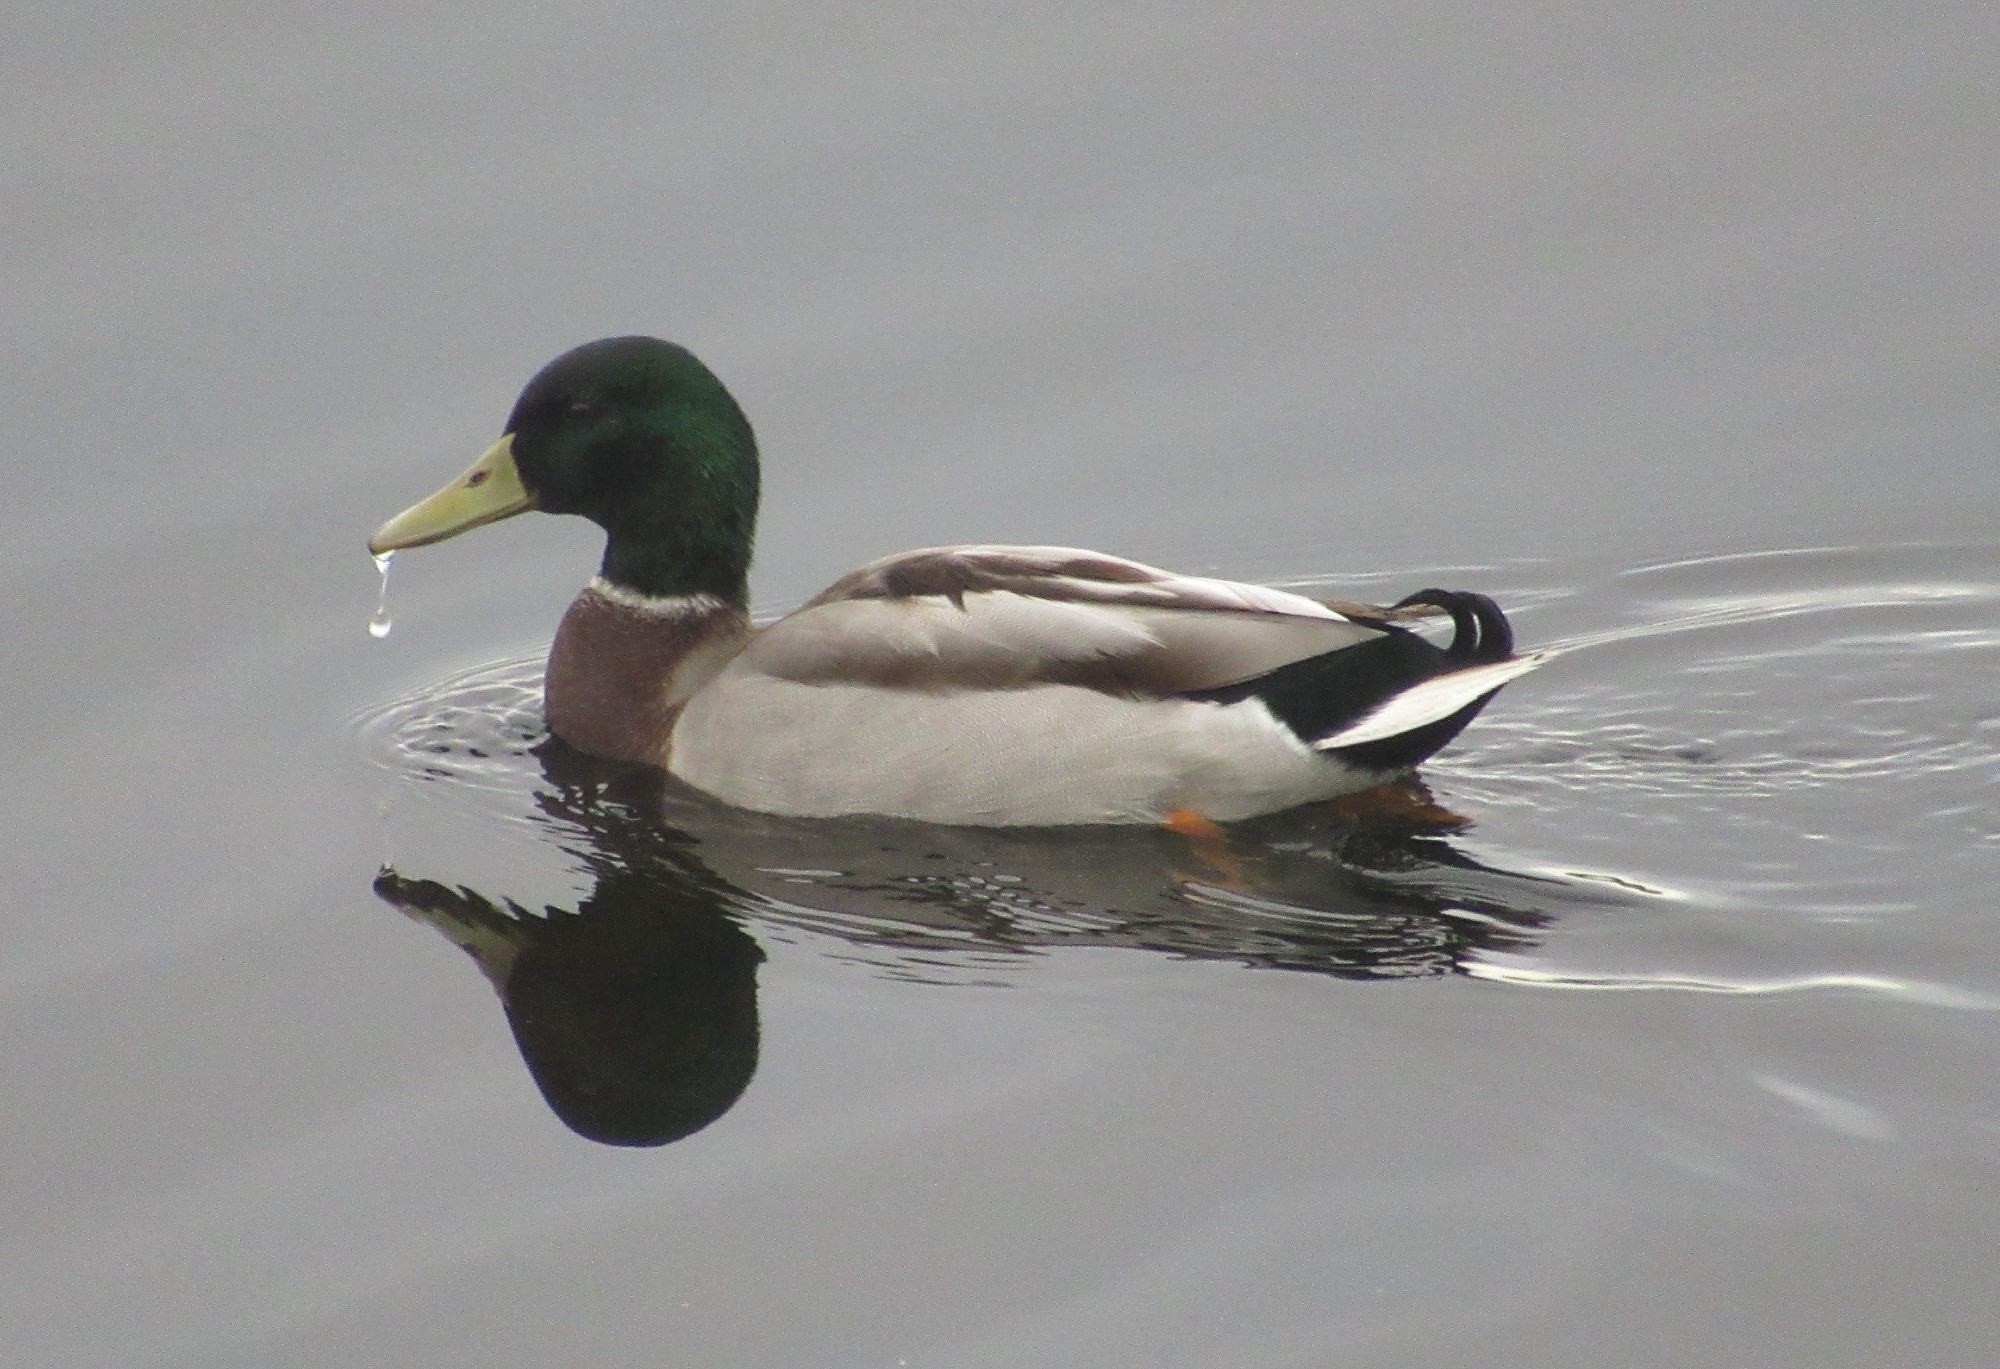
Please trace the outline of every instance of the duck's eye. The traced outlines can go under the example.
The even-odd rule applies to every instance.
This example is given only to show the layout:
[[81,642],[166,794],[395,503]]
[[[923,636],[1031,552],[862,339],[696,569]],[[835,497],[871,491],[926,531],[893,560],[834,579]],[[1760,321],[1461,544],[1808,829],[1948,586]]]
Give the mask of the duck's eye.
[[594,402],[586,398],[579,398],[570,401],[567,407],[567,411],[572,414],[582,414],[590,412],[595,408]]

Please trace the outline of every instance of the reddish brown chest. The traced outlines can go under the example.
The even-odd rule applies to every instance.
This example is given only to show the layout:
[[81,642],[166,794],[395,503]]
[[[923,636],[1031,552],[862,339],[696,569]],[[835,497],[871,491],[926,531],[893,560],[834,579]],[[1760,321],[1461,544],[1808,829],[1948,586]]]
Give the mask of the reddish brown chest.
[[715,599],[699,599],[628,602],[591,586],[567,610],[550,650],[545,679],[545,709],[550,729],[576,748],[597,755],[664,766],[671,729],[684,701],[738,645],[747,627],[742,611]]

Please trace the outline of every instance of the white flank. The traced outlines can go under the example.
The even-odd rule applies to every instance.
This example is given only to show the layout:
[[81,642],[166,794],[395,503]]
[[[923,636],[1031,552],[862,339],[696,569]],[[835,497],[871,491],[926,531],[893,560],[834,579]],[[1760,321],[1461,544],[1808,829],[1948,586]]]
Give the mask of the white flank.
[[1390,698],[1365,717],[1338,732],[1312,743],[1315,749],[1325,751],[1396,737],[1447,717],[1509,681],[1536,668],[1557,653],[1545,650],[1490,664],[1475,666],[1432,677]]
[[674,731],[669,769],[686,781],[739,807],[802,817],[875,812],[940,823],[989,826],[1153,823],[1184,807],[1221,821],[1241,819],[1368,787],[1381,777],[1309,750],[1256,700],[1223,706],[1180,700],[1133,701],[1067,685],[949,694],[853,686],[803,684],[764,675],[738,661],[690,701]]

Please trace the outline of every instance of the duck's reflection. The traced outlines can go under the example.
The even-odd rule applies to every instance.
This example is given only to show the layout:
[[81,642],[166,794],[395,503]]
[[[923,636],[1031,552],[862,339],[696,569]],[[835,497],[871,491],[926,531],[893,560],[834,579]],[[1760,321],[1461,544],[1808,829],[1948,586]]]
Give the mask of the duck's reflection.
[[[579,1135],[614,1145],[658,1145],[687,1136],[726,1112],[748,1084],[759,1054],[756,970],[763,956],[747,928],[794,929],[832,937],[902,978],[990,979],[996,962],[1066,947],[1118,947],[1361,979],[1453,974],[1479,949],[1521,949],[1562,903],[1591,896],[1562,883],[1492,869],[1443,840],[1302,811],[1231,829],[1225,845],[1152,829],[975,830],[870,819],[798,821],[729,810],[654,772],[598,762],[551,741],[538,748],[544,775],[534,794],[550,844],[528,844],[582,863],[594,886],[574,909],[532,910],[503,895],[381,871],[374,891],[469,951],[499,992],[521,1053],[552,1110]],[[506,867],[478,876],[478,883],[504,888]]]

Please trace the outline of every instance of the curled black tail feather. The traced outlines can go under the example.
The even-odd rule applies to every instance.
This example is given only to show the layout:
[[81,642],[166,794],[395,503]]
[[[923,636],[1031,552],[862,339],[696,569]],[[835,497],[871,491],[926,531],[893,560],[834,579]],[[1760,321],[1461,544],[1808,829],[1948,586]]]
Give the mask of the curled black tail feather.
[[[1257,698],[1307,745],[1314,745],[1363,719],[1396,695],[1434,676],[1512,658],[1514,637],[1507,619],[1492,599],[1482,594],[1430,588],[1405,597],[1396,608],[1425,604],[1449,613],[1455,630],[1450,643],[1437,646],[1405,627],[1385,623],[1378,638],[1288,664],[1259,677],[1223,687],[1187,692],[1180,697],[1223,704]],[[1412,768],[1458,735],[1493,695],[1489,692],[1448,716],[1395,735],[1326,752],[1359,767],[1393,773]]]
[[1427,588],[1406,596],[1393,607],[1398,609],[1420,604],[1430,605],[1448,612],[1454,622],[1454,637],[1444,651],[1453,666],[1490,663],[1509,659],[1513,654],[1514,641],[1511,625],[1493,599],[1480,593]]

